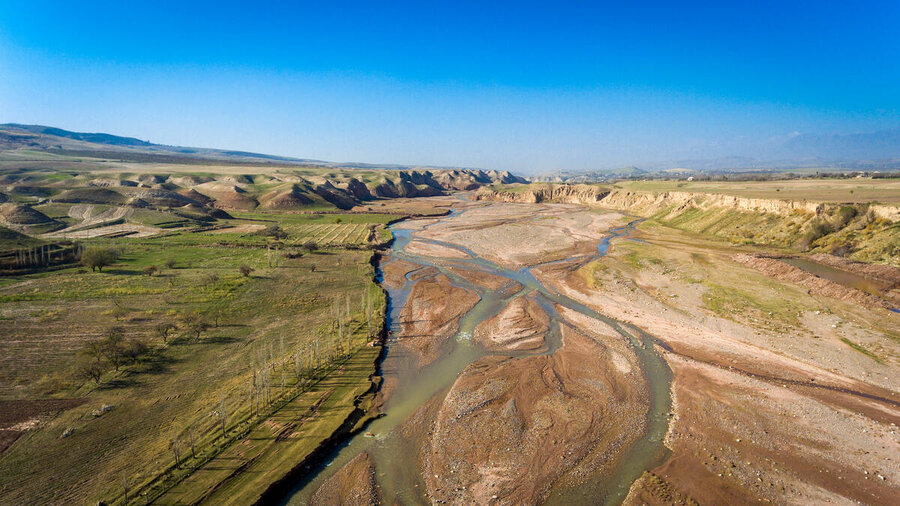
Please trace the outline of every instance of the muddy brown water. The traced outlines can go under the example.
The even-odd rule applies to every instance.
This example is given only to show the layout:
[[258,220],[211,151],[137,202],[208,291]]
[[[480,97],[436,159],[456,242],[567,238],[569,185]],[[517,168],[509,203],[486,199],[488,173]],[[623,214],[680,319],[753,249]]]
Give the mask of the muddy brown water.
[[[607,317],[580,303],[547,288],[539,282],[528,268],[513,270],[502,267],[484,259],[463,246],[437,241],[432,242],[467,253],[467,259],[436,259],[407,253],[405,249],[413,233],[401,222],[390,226],[395,237],[389,262],[399,258],[426,267],[435,267],[455,285],[476,292],[481,298],[460,320],[455,338],[447,341],[445,352],[433,363],[416,371],[412,357],[404,357],[400,347],[392,346],[400,332],[399,317],[413,284],[408,273],[403,287],[395,289],[387,288],[388,298],[387,324],[390,332],[386,347],[385,367],[381,372],[385,377],[394,376],[397,386],[383,406],[384,416],[373,420],[360,432],[349,438],[318,466],[310,468],[284,502],[292,505],[309,504],[314,493],[326,480],[352,459],[365,450],[373,459],[381,500],[389,504],[428,504],[415,449],[394,430],[420,407],[437,395],[443,395],[468,365],[487,355],[519,356],[554,353],[561,344],[559,325],[561,319],[554,306],[560,305],[609,324],[632,343],[650,390],[650,402],[645,433],[627,449],[624,457],[611,474],[587,482],[576,488],[554,490],[548,499],[547,504],[617,504],[623,501],[632,483],[645,471],[661,463],[669,453],[662,442],[668,427],[667,414],[671,407],[671,370],[653,346],[655,339],[637,328]],[[551,318],[547,349],[540,352],[490,352],[472,341],[472,336],[478,324],[496,315],[513,299],[522,296],[533,297]],[[448,265],[482,270],[521,283],[522,289],[512,295],[477,286],[447,270]],[[585,262],[606,254],[611,238],[627,237],[633,230],[634,222],[614,230],[598,244],[598,255],[578,259]],[[461,213],[457,209],[441,220],[452,219]]]
[[801,257],[790,257],[780,259],[784,262],[827,280],[877,296],[883,296],[885,291],[889,286],[887,283],[879,282],[860,275],[826,265]]

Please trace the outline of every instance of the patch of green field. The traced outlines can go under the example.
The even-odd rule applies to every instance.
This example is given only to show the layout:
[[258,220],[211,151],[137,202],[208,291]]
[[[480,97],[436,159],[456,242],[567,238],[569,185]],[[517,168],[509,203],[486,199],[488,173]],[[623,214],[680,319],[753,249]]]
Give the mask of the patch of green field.
[[358,224],[384,224],[402,217],[402,214],[330,213],[278,213],[274,212],[268,213],[267,212],[236,212],[230,213],[236,218],[275,221],[281,224],[305,225],[335,223],[339,223]]
[[[122,240],[126,250],[116,263],[98,274],[76,268],[5,279],[0,289],[0,385],[0,398],[13,399],[53,396],[87,398],[87,403],[47,421],[40,430],[28,432],[3,454],[0,464],[0,503],[19,503],[122,501],[122,476],[128,479],[132,490],[184,471],[172,469],[171,441],[177,440],[187,455],[186,428],[191,427],[197,452],[210,457],[221,448],[218,420],[211,414],[225,397],[228,412],[228,435],[237,437],[251,423],[248,391],[252,371],[272,366],[271,397],[281,398],[281,375],[287,375],[286,393],[297,387],[289,355],[306,353],[317,340],[323,346],[334,341],[334,307],[346,308],[348,293],[351,321],[343,332],[353,331],[352,344],[360,358],[376,349],[363,347],[367,339],[363,325],[363,293],[371,293],[372,321],[381,321],[382,291],[372,283],[371,252],[339,249],[295,258],[281,258],[270,268],[266,249],[217,247],[166,241],[177,237],[146,240]],[[116,373],[109,367],[99,384],[76,375],[73,366],[86,342],[99,338],[113,325],[151,345],[151,353]],[[344,375],[346,391],[335,392],[328,409],[310,415],[295,427],[299,434],[318,436],[343,419],[359,389],[368,389],[368,376],[375,371],[372,356],[350,376]],[[194,311],[213,325],[198,338],[183,328],[178,315]],[[285,466],[313,442],[303,436],[294,450],[272,453]],[[155,333],[156,324],[169,321],[179,325],[166,345]],[[270,416],[290,418],[303,405],[295,403]],[[145,267],[156,264],[162,271],[152,277],[143,275]],[[248,278],[237,272],[242,264],[256,269]],[[114,407],[98,417],[90,414],[104,404]],[[68,438],[59,437],[67,428],[75,430]],[[164,266],[170,258],[176,261],[172,269]],[[259,425],[261,430],[274,426],[267,422]]]

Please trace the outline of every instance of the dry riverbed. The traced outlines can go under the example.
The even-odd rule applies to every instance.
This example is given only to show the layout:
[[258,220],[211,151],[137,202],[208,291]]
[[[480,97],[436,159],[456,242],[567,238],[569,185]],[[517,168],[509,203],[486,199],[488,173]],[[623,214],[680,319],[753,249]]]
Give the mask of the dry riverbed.
[[[897,503],[900,499],[900,422],[899,315],[883,308],[828,296],[738,263],[734,255],[765,252],[734,247],[656,225],[639,225],[634,238],[615,238],[605,256],[592,258],[602,237],[630,220],[621,214],[562,205],[460,203],[461,215],[412,223],[409,249],[383,261],[384,285],[395,290],[407,285],[409,297],[400,313],[398,336],[382,368],[386,380],[379,399],[387,412],[404,394],[404,383],[439,367],[458,352],[460,338],[480,350],[392,429],[403,463],[378,458],[380,445],[359,454],[314,489],[312,497],[332,503],[395,502],[400,487],[416,490],[402,496],[409,502],[472,504],[574,503],[588,500],[572,491],[607,487],[647,429],[651,387],[635,348],[635,332],[622,332],[629,324],[652,335],[671,372],[668,426],[660,459],[647,467],[623,498],[627,504],[790,502],[795,503],[830,502]],[[548,302],[524,276],[514,280],[469,259],[471,253],[512,273],[528,266],[548,295],[575,302],[615,320],[604,321],[575,306]]]

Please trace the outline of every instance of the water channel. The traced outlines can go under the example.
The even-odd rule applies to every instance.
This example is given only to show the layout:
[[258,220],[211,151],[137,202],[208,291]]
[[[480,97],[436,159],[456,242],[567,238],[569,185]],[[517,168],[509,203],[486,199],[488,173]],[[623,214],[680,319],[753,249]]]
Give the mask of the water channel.
[[[395,238],[387,263],[400,259],[422,266],[406,274],[405,284],[398,289],[386,288],[388,295],[387,325],[390,330],[382,374],[396,378],[396,386],[383,407],[384,416],[374,420],[362,431],[347,440],[316,468],[312,468],[297,484],[285,502],[289,504],[309,504],[312,495],[322,483],[360,453],[366,450],[374,461],[381,499],[387,504],[428,504],[414,448],[393,430],[432,397],[448,389],[466,366],[487,355],[517,356],[554,353],[561,344],[559,325],[562,319],[555,308],[556,304],[607,323],[632,343],[650,390],[650,402],[645,433],[630,447],[611,476],[586,483],[578,488],[554,493],[547,502],[559,504],[618,504],[624,499],[630,486],[643,472],[662,462],[669,452],[662,443],[668,424],[667,414],[671,405],[670,389],[671,372],[663,359],[654,349],[655,339],[634,326],[606,317],[583,304],[547,288],[536,278],[528,267],[516,270],[505,268],[483,258],[467,248],[455,244],[416,238],[465,252],[465,259],[438,259],[407,253],[404,248],[412,239],[412,232],[405,221],[390,226]],[[400,333],[399,316],[411,290],[417,271],[431,266],[450,279],[452,284],[477,293],[481,299],[460,320],[455,338],[447,341],[443,354],[434,362],[416,371],[411,357],[404,357],[400,347],[394,345]],[[551,318],[550,330],[545,340],[548,345],[538,352],[491,352],[473,342],[472,336],[477,324],[496,315],[515,297],[532,297]],[[500,290],[490,290],[472,283],[448,270],[446,266],[457,266],[501,276],[509,280]],[[628,237],[636,221],[612,231],[598,244],[597,255],[562,260],[580,265],[606,254],[611,239],[618,237]],[[452,220],[463,211],[455,210],[440,220]],[[386,263],[378,267],[378,278],[381,282],[381,272]],[[522,286],[512,294],[510,286]]]

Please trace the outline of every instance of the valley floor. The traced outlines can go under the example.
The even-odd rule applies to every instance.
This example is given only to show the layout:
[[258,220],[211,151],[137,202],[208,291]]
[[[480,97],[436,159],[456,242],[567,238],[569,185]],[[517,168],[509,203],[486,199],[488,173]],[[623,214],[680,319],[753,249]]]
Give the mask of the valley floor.
[[[465,203],[455,205],[461,214],[401,224],[408,234],[383,265],[385,284],[392,296],[409,298],[396,314],[395,339],[389,342],[381,401],[391,423],[372,422],[370,439],[355,438],[330,468],[295,494],[295,503],[335,502],[570,503],[596,503],[600,498],[632,504],[789,502],[890,503],[900,501],[900,434],[899,315],[886,308],[818,294],[803,286],[777,279],[739,261],[738,256],[767,253],[763,246],[731,244],[648,221],[637,223],[633,232],[613,232],[634,219],[620,213],[563,204]],[[651,367],[654,355],[664,360],[663,370]],[[429,389],[410,389],[410,382],[430,383]],[[597,247],[613,234],[605,255]]]

